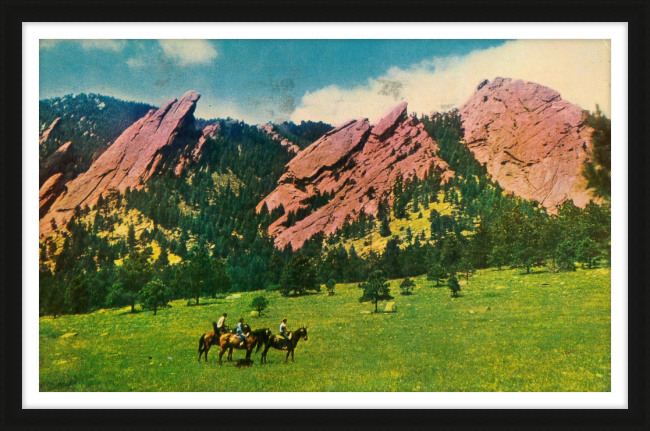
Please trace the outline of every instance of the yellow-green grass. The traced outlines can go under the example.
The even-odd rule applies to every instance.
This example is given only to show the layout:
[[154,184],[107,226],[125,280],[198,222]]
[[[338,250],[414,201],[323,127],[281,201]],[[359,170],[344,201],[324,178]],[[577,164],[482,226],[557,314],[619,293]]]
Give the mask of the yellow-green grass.
[[[353,244],[359,255],[364,256],[368,254],[371,250],[381,254],[385,248],[387,241],[394,236],[399,237],[404,242],[407,235],[407,228],[410,227],[413,235],[419,235],[423,230],[428,238],[430,235],[430,224],[429,217],[432,210],[434,209],[443,215],[450,215],[453,209],[453,205],[449,203],[444,203],[444,193],[438,194],[438,201],[430,203],[427,208],[423,205],[420,206],[421,211],[417,212],[412,212],[412,204],[408,208],[408,218],[400,219],[392,217],[389,224],[391,232],[391,236],[383,237],[379,234],[379,220],[371,233],[362,238],[353,240],[346,241],[344,244],[348,250]],[[419,219],[419,213],[423,215]]]
[[[337,285],[334,297],[324,293],[293,298],[282,298],[277,293],[249,292],[234,300],[201,299],[204,305],[188,307],[185,301],[174,301],[171,308],[160,310],[157,316],[144,312],[129,315],[128,308],[97,311],[91,314],[40,319],[40,391],[610,391],[610,269],[600,268],[560,274],[541,271],[525,276],[518,270],[480,270],[462,289],[462,297],[452,301],[447,287],[436,287],[423,277],[415,279],[417,286],[413,295],[404,297],[398,293],[399,280],[390,281],[398,312],[373,314],[371,303],[359,303],[360,290],[354,285]],[[272,350],[268,354],[268,365],[259,365],[260,353],[252,355],[256,362],[252,368],[235,368],[232,363],[217,364],[217,347],[211,349],[208,362],[197,363],[198,339],[223,312],[228,312],[231,326],[242,315],[253,328],[270,327],[275,333],[282,317],[289,318],[289,328],[308,325],[309,340],[300,342],[295,355],[296,363],[283,364],[284,353]],[[270,300],[269,308],[260,318],[251,317],[250,299],[261,293]],[[234,352],[234,359],[243,358],[245,352]]]

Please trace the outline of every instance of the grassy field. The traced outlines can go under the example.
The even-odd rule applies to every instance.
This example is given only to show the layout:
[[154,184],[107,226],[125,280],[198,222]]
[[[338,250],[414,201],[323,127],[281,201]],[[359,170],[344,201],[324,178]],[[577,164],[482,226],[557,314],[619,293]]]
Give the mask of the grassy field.
[[[243,293],[239,299],[205,300],[206,305],[188,307],[185,301],[176,301],[156,315],[144,312],[129,314],[127,308],[97,311],[91,314],[40,319],[40,391],[610,391],[610,271],[608,267],[560,274],[540,271],[524,276],[520,270],[480,270],[462,289],[462,297],[452,301],[447,287],[436,288],[423,277],[415,279],[417,286],[412,296],[398,295],[398,279],[391,282],[397,312],[372,314],[373,304],[357,302],[361,291],[354,285],[336,285],[336,295],[329,297],[325,293],[295,298],[282,298],[276,293],[263,293],[270,301],[269,309],[259,318],[249,316],[251,298],[259,293]],[[208,362],[197,363],[198,339],[223,312],[228,312],[231,326],[240,315],[254,328],[269,327],[275,333],[282,317],[288,317],[290,330],[304,324],[309,327],[309,340],[300,342],[295,355],[296,363],[283,364],[284,353],[269,350],[267,365],[259,366],[259,354],[253,356],[257,363],[251,368],[235,368],[233,363],[217,364],[217,347],[211,350]],[[234,352],[234,359],[242,358],[245,352]]]

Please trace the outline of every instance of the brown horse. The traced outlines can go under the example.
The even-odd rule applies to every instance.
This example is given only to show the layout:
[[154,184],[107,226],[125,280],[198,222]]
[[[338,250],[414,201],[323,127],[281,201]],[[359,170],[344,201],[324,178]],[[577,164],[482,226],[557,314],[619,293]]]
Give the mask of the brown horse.
[[272,347],[277,350],[286,350],[287,354],[285,358],[285,364],[288,360],[290,354],[293,363],[294,361],[294,351],[301,339],[308,340],[307,327],[303,327],[290,334],[290,339],[286,343],[284,338],[278,335],[272,335],[269,339],[261,356],[261,364],[265,363],[268,350]]
[[250,331],[249,325],[245,325],[245,333],[249,334],[242,347],[241,340],[236,334],[222,334],[218,341],[221,349],[219,353],[219,364],[222,365],[222,357],[226,350],[228,350],[227,360],[232,361],[232,353],[233,349],[240,350],[246,350],[246,354],[245,359],[249,360],[253,349],[257,347],[257,351],[259,351],[262,345],[267,345],[270,334],[270,330],[267,328]]
[[[203,334],[200,338],[198,350],[199,354],[198,361],[200,362],[201,357],[204,353],[205,362],[207,362],[208,353],[212,345],[219,345],[219,340],[222,335],[227,334],[232,332],[219,331],[216,322],[212,322],[213,327],[213,331],[208,333]],[[246,329],[250,332],[250,327]]]

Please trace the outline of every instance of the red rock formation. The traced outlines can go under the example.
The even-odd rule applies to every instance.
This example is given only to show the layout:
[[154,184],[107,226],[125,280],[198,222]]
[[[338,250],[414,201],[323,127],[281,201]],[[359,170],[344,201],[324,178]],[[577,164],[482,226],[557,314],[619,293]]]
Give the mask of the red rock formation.
[[[66,167],[70,164],[74,165],[75,161],[70,151],[72,144],[71,140],[62,145],[51,155],[40,164],[39,169],[39,184],[43,187],[45,181],[57,173],[64,172],[66,171]],[[65,181],[68,181],[72,178],[66,178]]]
[[39,216],[42,218],[46,214],[58,195],[64,183],[64,175],[61,173],[57,173],[49,178],[42,186],[39,191]]
[[75,206],[94,205],[101,194],[105,194],[111,190],[123,191],[128,187],[134,189],[141,188],[144,184],[160,167],[166,160],[167,149],[177,144],[177,138],[193,129],[193,113],[200,95],[190,90],[179,100],[174,99],[170,100],[157,110],[152,110],[122,133],[120,137],[94,162],[86,172],[67,184],[65,192],[56,200],[47,214],[40,220],[40,234],[46,234],[51,231],[50,220],[54,218],[58,226],[65,226]]
[[272,139],[278,142],[287,149],[287,151],[294,154],[298,154],[300,152],[300,148],[289,140],[285,138],[276,132],[273,125],[269,123],[262,125],[258,125],[258,129],[262,131],[266,134]]
[[41,145],[46,142],[49,138],[50,135],[58,125],[60,122],[61,118],[56,118],[50,125],[50,126],[41,133],[39,139],[39,145]]
[[201,136],[196,144],[190,141],[181,152],[180,160],[179,161],[174,169],[175,175],[180,175],[182,171],[189,163],[193,161],[195,162],[199,160],[203,146],[207,139],[216,136],[220,130],[220,125],[216,123],[207,125],[203,130]]
[[556,212],[555,206],[571,198],[576,205],[583,207],[593,198],[581,173],[582,167],[591,149],[590,137],[591,129],[586,126],[581,108],[561,99],[559,92],[537,84],[518,80],[497,78],[492,82],[484,82],[460,110],[467,145],[479,161],[485,164],[489,173],[504,189],[524,198],[538,201],[550,212]]
[[[366,119],[351,120],[324,135],[289,162],[277,188],[258,205],[258,212],[266,204],[269,211],[282,205],[286,213],[269,226],[269,233],[274,236],[276,245],[281,248],[290,244],[295,249],[300,248],[307,239],[320,232],[331,234],[341,227],[347,218],[354,221],[362,211],[373,215],[377,213],[379,200],[386,198],[392,200],[391,192],[393,183],[399,174],[409,180],[416,176],[423,178],[430,169],[438,170],[444,183],[453,176],[446,163],[437,156],[438,145],[428,135],[417,119],[407,115],[405,102],[393,110],[373,128]],[[329,193],[334,195],[330,201],[290,227],[285,227],[288,211],[295,211],[308,205],[308,200],[319,194]]]

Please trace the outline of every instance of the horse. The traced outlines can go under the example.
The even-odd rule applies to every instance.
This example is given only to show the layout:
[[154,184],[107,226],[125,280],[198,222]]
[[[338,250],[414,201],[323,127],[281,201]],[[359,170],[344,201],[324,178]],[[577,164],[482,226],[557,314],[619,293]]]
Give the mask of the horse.
[[227,360],[231,362],[233,349],[240,350],[246,350],[246,354],[245,359],[249,360],[253,349],[257,347],[256,352],[259,351],[262,346],[267,344],[270,334],[270,330],[267,328],[251,331],[247,324],[245,326],[245,333],[249,334],[245,340],[243,346],[241,346],[241,340],[236,334],[222,334],[219,339],[219,344],[221,349],[219,353],[219,364],[222,365],[222,357],[226,350],[228,350]]
[[[198,350],[199,354],[198,361],[200,362],[201,357],[204,353],[205,362],[207,362],[208,353],[212,345],[219,345],[219,339],[223,334],[232,333],[232,331],[228,331],[227,328],[221,331],[217,327],[216,322],[212,322],[213,327],[213,331],[208,333],[203,334],[200,338]],[[250,328],[247,329],[250,331]]]
[[287,342],[285,347],[285,339],[278,335],[273,335],[269,338],[268,343],[265,344],[265,348],[261,356],[261,364],[265,363],[268,350],[272,347],[277,350],[286,350],[287,354],[285,358],[285,364],[288,360],[290,354],[293,363],[294,361],[294,351],[301,339],[308,340],[307,327],[303,327],[290,334],[290,338]]

